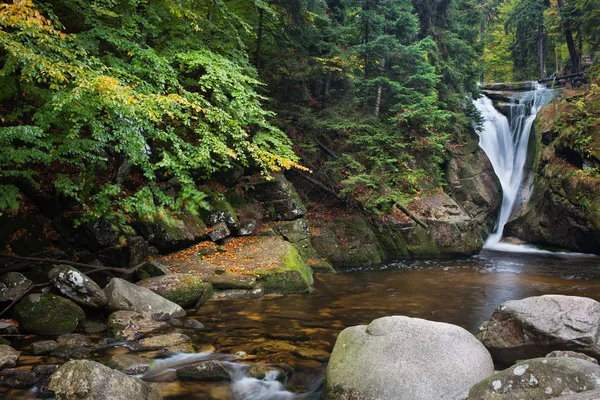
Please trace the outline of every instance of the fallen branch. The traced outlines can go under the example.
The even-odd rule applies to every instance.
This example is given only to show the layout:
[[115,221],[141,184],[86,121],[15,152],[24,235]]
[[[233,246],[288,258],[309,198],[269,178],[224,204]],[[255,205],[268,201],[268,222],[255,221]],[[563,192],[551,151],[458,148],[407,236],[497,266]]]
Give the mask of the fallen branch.
[[[126,269],[123,268],[107,267],[90,264],[82,263],[66,260],[52,259],[31,257],[27,257],[12,255],[0,254],[0,257],[26,261],[40,262],[54,264],[67,264],[75,267],[91,269],[92,270],[83,273],[88,274],[94,272],[106,271],[115,272],[121,274],[130,274],[146,263],[146,261]],[[3,269],[2,272],[12,272],[30,269],[31,267],[17,267],[13,268]]]
[[413,221],[427,230],[429,229],[428,227],[422,220],[412,213],[406,208],[399,203],[395,201],[394,205],[406,215],[413,220]]
[[339,156],[325,145],[314,136],[313,137],[313,138],[319,147],[320,147],[327,153],[336,159],[339,159]]

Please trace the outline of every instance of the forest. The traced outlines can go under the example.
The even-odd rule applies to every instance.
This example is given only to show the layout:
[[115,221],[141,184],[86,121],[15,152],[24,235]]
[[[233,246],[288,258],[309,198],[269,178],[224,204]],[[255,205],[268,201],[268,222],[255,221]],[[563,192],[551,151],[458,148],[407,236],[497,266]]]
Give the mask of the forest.
[[[595,0],[541,1],[414,0],[282,1],[42,1],[26,0],[2,3],[0,10],[1,41],[0,212],[17,209],[22,192],[40,192],[71,205],[83,220],[103,216],[123,223],[129,215],[146,216],[165,208],[196,211],[207,205],[195,184],[235,165],[264,173],[290,168],[311,173],[317,181],[377,212],[445,186],[442,169],[448,148],[464,143],[478,117],[468,99],[478,96],[477,81],[526,80],[577,72],[593,63],[599,42],[600,6]],[[127,187],[116,178],[116,170],[125,163],[136,176]],[[178,191],[167,194],[167,183],[176,181]]]

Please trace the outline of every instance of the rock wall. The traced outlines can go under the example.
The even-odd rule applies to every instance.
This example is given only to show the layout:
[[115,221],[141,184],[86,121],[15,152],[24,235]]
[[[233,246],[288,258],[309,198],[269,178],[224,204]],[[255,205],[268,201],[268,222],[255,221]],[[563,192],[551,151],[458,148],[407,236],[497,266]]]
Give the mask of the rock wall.
[[[529,201],[506,226],[505,234],[516,237],[531,243],[580,252],[600,254],[600,180],[596,171],[590,168],[590,164],[596,163],[597,159],[592,155],[582,153],[558,140],[559,135],[554,124],[556,113],[561,111],[561,105],[550,103],[539,113],[535,123],[532,139],[535,147],[532,169],[534,179]],[[600,132],[590,132],[591,138],[600,137]]]

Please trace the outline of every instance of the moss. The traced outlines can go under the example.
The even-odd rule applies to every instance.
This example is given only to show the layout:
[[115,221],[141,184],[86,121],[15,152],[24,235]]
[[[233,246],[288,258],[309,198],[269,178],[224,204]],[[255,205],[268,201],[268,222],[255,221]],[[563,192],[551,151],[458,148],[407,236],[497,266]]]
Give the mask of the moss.
[[258,277],[266,293],[280,293],[284,294],[291,293],[303,293],[311,291],[313,282],[312,271],[305,264],[297,250],[292,245],[286,244],[287,252],[282,255],[281,263],[279,268],[272,268],[258,269],[254,271]]
[[32,333],[44,335],[56,335],[73,332],[77,327],[80,321],[85,320],[85,313],[81,308],[71,301],[61,297],[50,294],[32,294],[21,300],[14,309],[14,317],[20,324],[25,331]]
[[[206,296],[207,286],[199,277],[188,274],[173,274],[147,279],[136,283],[157,293],[161,296],[183,307],[192,307],[197,304],[200,299]],[[209,287],[212,289],[212,285]]]

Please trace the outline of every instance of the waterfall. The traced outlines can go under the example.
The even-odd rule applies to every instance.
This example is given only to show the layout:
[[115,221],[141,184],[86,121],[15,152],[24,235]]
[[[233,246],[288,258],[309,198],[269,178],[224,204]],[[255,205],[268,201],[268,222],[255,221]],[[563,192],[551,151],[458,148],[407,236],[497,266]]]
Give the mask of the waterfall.
[[550,102],[554,95],[554,91],[536,83],[532,83],[532,91],[516,93],[511,97],[511,118],[510,122],[505,116],[495,109],[491,100],[485,96],[473,102],[483,118],[483,126],[478,132],[480,138],[479,145],[487,155],[500,182],[503,194],[500,212],[495,230],[487,239],[484,248],[493,249],[498,249],[502,238],[504,227],[514,212],[522,191],[528,144],[531,129],[536,116],[541,107]]

